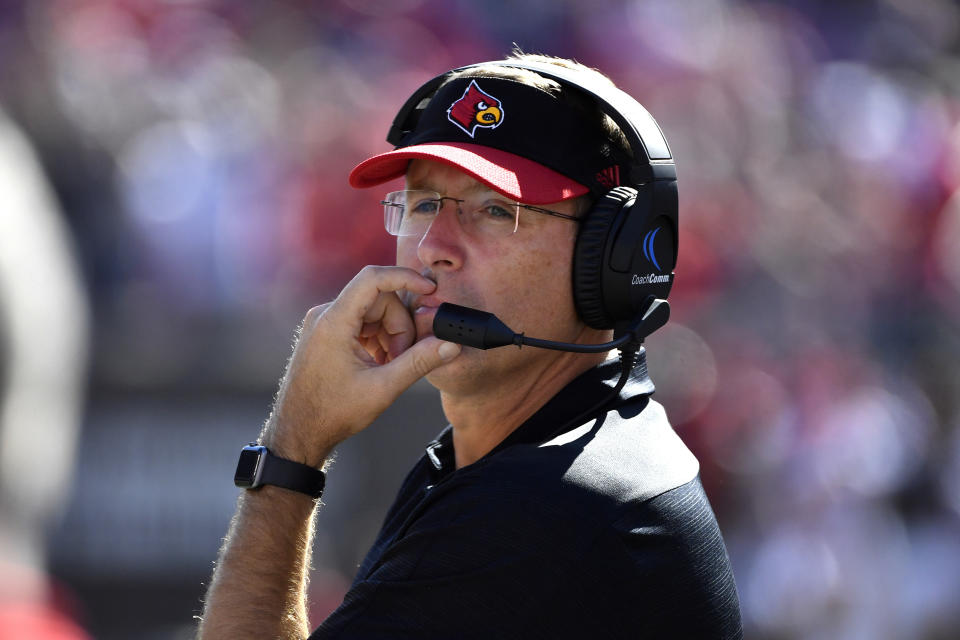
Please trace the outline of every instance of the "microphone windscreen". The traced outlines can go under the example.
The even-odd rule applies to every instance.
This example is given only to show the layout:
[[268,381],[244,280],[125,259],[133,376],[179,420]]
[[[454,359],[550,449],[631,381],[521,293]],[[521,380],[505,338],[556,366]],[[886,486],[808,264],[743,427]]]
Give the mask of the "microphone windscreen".
[[515,333],[494,315],[490,313],[450,303],[442,303],[438,308],[433,321],[433,334],[440,339],[480,349],[487,349],[514,344]]

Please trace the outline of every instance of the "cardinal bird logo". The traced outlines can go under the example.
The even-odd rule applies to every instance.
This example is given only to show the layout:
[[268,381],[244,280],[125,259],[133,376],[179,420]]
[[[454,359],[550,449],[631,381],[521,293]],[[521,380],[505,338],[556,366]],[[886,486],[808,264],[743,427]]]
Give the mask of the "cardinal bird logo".
[[499,100],[480,89],[475,80],[469,85],[462,96],[452,104],[447,111],[448,119],[473,138],[475,132],[478,127],[494,129],[503,122],[504,113]]

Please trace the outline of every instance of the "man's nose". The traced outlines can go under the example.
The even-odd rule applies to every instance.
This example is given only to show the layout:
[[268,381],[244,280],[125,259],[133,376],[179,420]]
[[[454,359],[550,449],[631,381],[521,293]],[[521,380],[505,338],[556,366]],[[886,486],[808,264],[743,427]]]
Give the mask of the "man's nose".
[[[435,270],[452,269],[459,269],[463,264],[465,255],[463,250],[464,232],[460,222],[458,213],[461,201],[455,198],[447,196],[441,197],[438,212],[427,228],[420,240],[417,250],[418,257],[423,264]],[[447,200],[452,201],[451,206],[444,206]]]

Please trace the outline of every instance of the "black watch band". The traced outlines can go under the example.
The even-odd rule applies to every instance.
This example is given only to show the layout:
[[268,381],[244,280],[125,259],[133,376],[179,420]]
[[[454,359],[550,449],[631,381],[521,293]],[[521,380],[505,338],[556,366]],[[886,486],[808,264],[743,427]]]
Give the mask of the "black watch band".
[[264,446],[252,443],[242,448],[234,478],[234,484],[238,487],[249,489],[256,489],[264,485],[273,485],[300,492],[315,498],[321,497],[325,484],[325,473],[313,467],[275,456]]

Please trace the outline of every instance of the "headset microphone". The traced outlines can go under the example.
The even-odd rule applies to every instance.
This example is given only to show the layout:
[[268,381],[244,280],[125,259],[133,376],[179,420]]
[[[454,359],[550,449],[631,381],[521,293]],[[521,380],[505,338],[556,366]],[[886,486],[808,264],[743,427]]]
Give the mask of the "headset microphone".
[[580,344],[552,341],[526,337],[523,333],[515,333],[492,313],[444,302],[438,307],[433,324],[433,334],[440,339],[484,350],[508,345],[527,346],[579,353],[601,353],[621,346],[629,342],[639,342],[668,321],[670,313],[668,301],[654,298],[646,307],[646,311],[635,324],[613,341],[599,344]]

